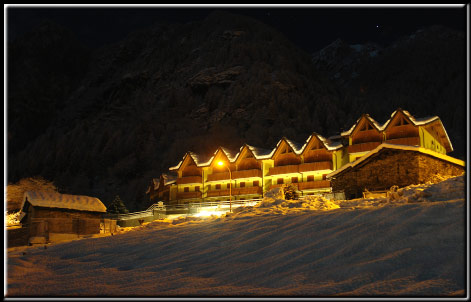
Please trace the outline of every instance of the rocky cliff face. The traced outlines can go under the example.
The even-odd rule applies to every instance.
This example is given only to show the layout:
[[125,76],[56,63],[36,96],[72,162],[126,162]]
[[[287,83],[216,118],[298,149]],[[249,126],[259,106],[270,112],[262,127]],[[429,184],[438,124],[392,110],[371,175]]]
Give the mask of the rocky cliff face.
[[25,148],[9,157],[9,176],[12,181],[26,175],[40,175],[54,180],[58,187],[70,193],[89,194],[101,198],[105,203],[118,194],[132,211],[143,205],[145,198],[144,193],[151,177],[155,177],[177,163],[186,151],[190,150],[204,154],[211,154],[220,145],[237,150],[244,142],[271,149],[283,135],[302,142],[314,130],[327,135],[339,129],[339,119],[334,118],[342,113],[337,94],[331,84],[316,72],[309,55],[299,50],[276,31],[252,19],[218,12],[201,22],[182,25],[158,25],[148,30],[135,33],[123,41],[95,52],[90,60],[88,73],[82,77],[80,84],[64,101],[63,107],[49,124],[42,128],[43,133],[26,142]]
[[313,55],[313,60],[318,70],[322,70],[338,87],[343,110],[352,113],[347,116],[348,125],[352,125],[361,113],[368,113],[381,123],[387,120],[395,109],[400,107],[419,117],[438,115],[444,124],[455,150],[450,156],[464,158],[466,151],[466,97],[465,40],[464,33],[438,26],[421,29],[400,39],[391,45],[383,48],[371,43],[364,45],[349,45],[339,40]]
[[[132,34],[119,43],[88,53],[77,44],[66,43],[62,51],[72,55],[56,56],[51,62],[63,69],[50,68],[50,64],[38,64],[43,60],[38,56],[33,74],[28,60],[36,55],[18,50],[9,59],[9,144],[8,173],[9,181],[15,181],[23,177],[39,175],[54,181],[62,192],[98,196],[106,205],[118,194],[131,211],[143,209],[147,202],[144,192],[150,180],[177,163],[187,150],[210,155],[219,145],[237,150],[244,142],[260,147],[272,148],[283,135],[302,143],[313,130],[328,137],[351,125],[361,113],[368,112],[381,122],[385,113],[390,114],[399,105],[419,117],[425,112],[443,117],[443,113],[412,105],[418,97],[430,101],[429,88],[440,92],[433,104],[450,91],[455,97],[446,98],[459,105],[461,68],[445,53],[439,66],[454,64],[437,77],[431,72],[422,73],[431,64],[428,55],[402,59],[408,53],[399,46],[374,59],[376,63],[347,63],[340,69],[334,67],[325,68],[273,29],[252,19],[217,11],[202,21],[188,24],[160,25]],[[338,83],[330,72],[352,68],[349,64],[357,65],[358,77]],[[41,45],[41,41],[27,36],[11,45],[11,49],[25,49],[24,44]],[[419,78],[422,86],[410,85],[407,91],[400,87],[415,77]],[[51,98],[40,98],[38,86],[46,89]],[[44,45],[44,52],[56,50],[56,43]],[[409,66],[414,63],[418,69],[400,68],[394,64]],[[34,35],[53,36],[57,34],[39,32]],[[56,30],[58,37],[64,37],[62,30]],[[403,74],[404,79],[396,79],[396,73]],[[446,77],[445,86],[438,84]],[[461,56],[456,49],[455,60]],[[457,45],[464,42],[456,38]],[[423,52],[431,48],[424,46]]]

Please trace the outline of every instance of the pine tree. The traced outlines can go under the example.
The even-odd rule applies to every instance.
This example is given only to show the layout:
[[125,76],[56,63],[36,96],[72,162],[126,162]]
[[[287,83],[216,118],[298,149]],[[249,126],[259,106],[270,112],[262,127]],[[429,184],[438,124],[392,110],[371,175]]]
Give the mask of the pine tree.
[[296,188],[295,186],[288,184],[290,185],[285,185],[283,188],[284,193],[286,201],[287,200],[297,200],[299,197],[298,192],[297,194]]
[[120,198],[118,194],[109,206],[107,210],[109,213],[116,214],[125,214],[130,213],[124,204],[124,203]]

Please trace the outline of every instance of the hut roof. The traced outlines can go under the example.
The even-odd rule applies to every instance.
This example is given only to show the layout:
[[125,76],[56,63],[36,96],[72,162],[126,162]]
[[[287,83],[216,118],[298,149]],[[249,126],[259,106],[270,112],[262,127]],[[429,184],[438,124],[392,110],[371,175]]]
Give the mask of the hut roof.
[[465,162],[456,158],[421,147],[402,145],[383,143],[360,158],[352,162],[345,165],[341,168],[328,174],[326,178],[330,178],[340,174],[358,165],[367,161],[371,158],[376,154],[380,153],[383,149],[394,149],[399,150],[414,151],[429,155],[454,164],[459,165],[465,167]]
[[77,195],[61,194],[53,191],[49,192],[41,191],[28,191],[25,192],[21,208],[22,210],[27,200],[33,206],[68,209],[84,211],[101,212],[106,212],[106,207],[98,198],[86,196]]

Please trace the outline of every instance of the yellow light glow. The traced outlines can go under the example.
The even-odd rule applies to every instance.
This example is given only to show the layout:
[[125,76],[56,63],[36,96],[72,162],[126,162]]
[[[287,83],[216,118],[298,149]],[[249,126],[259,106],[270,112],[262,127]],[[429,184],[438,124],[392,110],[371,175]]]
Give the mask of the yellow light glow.
[[223,214],[225,214],[225,212],[219,211],[202,211],[198,213],[193,215],[195,217],[205,217],[215,215],[215,216],[219,216]]
[[221,161],[219,161],[218,164],[219,166],[223,166],[225,164]]

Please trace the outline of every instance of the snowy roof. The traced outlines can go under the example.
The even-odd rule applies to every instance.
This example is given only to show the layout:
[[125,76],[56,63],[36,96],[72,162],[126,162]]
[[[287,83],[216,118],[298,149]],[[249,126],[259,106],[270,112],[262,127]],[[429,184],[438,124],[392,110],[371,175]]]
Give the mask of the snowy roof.
[[402,145],[383,143],[377,147],[358,159],[352,162],[345,165],[341,168],[328,174],[326,178],[330,178],[341,173],[362,163],[369,159],[372,156],[378,153],[384,149],[391,149],[412,151],[421,152],[419,153],[427,154],[432,156],[464,167],[466,162],[441,153],[436,152],[432,150],[421,147],[412,146],[406,145]]
[[223,152],[229,161],[231,163],[235,162],[236,159],[239,153],[235,154],[235,152],[221,146],[217,148],[212,157],[208,160],[206,162],[197,164],[198,167],[209,166],[211,165],[214,159],[219,151],[220,150]]
[[[234,162],[238,154],[239,153],[235,153],[235,152],[228,149],[224,147],[219,147],[225,154],[228,159],[230,162]],[[215,153],[216,154],[217,150]]]
[[444,145],[448,152],[454,151],[452,145],[448,135],[443,125],[443,124],[438,116],[434,116],[421,118],[416,118],[407,111],[399,108],[393,112],[390,117],[383,125],[379,125],[376,121],[367,114],[363,114],[349,130],[341,133],[341,136],[347,136],[351,134],[355,128],[359,123],[364,116],[380,131],[384,131],[388,126],[394,117],[398,112],[402,112],[415,126],[421,126],[428,125],[434,122],[440,123],[440,131],[445,139]]
[[159,187],[160,183],[160,179],[156,178],[152,178],[151,183],[148,187],[145,193],[147,194],[151,193],[150,192],[152,186],[154,190],[157,190]]
[[424,125],[432,122],[436,120],[440,120],[438,116],[427,117],[421,118],[416,118],[407,111],[400,108],[399,108],[392,113],[390,119],[387,120],[383,125],[381,130],[383,130],[387,127],[394,117],[398,112],[401,112],[416,126]]
[[271,158],[274,153],[274,152],[276,149],[275,148],[271,150],[260,148],[245,144],[251,150],[254,155],[256,159],[266,159]]
[[295,142],[286,138],[284,138],[285,140],[291,147],[295,152],[296,154],[300,154],[304,145],[297,142]]
[[180,168],[184,161],[187,156],[190,156],[198,167],[205,166],[212,161],[213,157],[212,156],[209,160],[205,160],[205,158],[193,152],[189,151],[187,152],[186,152],[181,161],[175,166],[170,167],[169,170],[172,171],[180,169]]
[[439,128],[442,133],[444,138],[445,138],[445,141],[444,141],[447,152],[452,152],[453,150],[452,144],[446,131],[443,125],[443,124],[438,116],[434,116],[421,118],[416,118],[407,111],[400,108],[399,108],[392,113],[390,119],[387,120],[383,125],[381,129],[381,130],[385,130],[394,117],[398,112],[402,112],[415,126],[423,126],[428,125],[434,123],[434,122],[439,123],[440,127]]
[[301,153],[305,151],[305,149],[309,143],[311,139],[315,136],[321,141],[327,150],[331,151],[336,150],[342,147],[342,146],[341,142],[334,142],[329,139],[327,139],[321,135],[315,132],[313,132],[308,138],[303,146],[301,150]]
[[286,137],[282,137],[278,142],[271,155],[272,157],[280,145],[282,141],[285,141],[293,150],[295,154],[300,155],[304,146],[304,144],[301,144],[288,139]]
[[68,209],[84,211],[101,212],[106,212],[106,207],[98,198],[86,196],[76,195],[62,194],[52,191],[25,191],[21,208],[22,210],[27,200],[33,206]]
[[146,194],[149,194],[150,192],[151,186],[152,186],[154,190],[158,190],[160,186],[160,181],[162,177],[163,181],[163,184],[164,186],[172,184],[176,182],[177,176],[176,174],[172,173],[173,174],[162,173],[160,178],[153,178],[152,181],[151,185],[148,188],[146,192]]
[[236,161],[242,153],[243,149],[245,148],[249,149],[257,160],[268,159],[270,159],[274,153],[276,149],[270,150],[252,146],[247,144],[244,144],[241,148],[240,146],[239,152],[235,155],[234,159],[234,163]]
[[346,136],[350,135],[362,119],[365,118],[369,120],[374,126],[378,131],[381,131],[382,129],[378,122],[371,117],[370,118],[369,114],[363,114],[354,124],[348,131],[345,131],[341,133],[341,136]]
[[177,176],[178,175],[171,173],[173,174],[168,174],[164,173],[163,172],[162,177],[164,180],[164,186],[167,185],[171,184],[176,182]]

